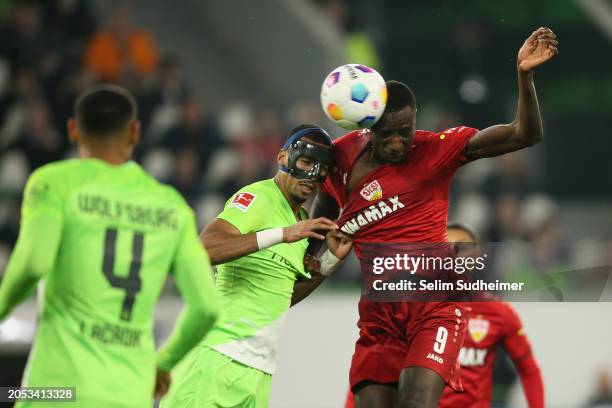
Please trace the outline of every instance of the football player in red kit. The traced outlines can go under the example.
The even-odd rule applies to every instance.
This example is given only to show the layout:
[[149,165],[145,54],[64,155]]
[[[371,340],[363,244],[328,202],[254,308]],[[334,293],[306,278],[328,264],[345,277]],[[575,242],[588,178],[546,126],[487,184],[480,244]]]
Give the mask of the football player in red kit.
[[[439,402],[439,408],[487,408],[491,406],[493,368],[498,346],[502,346],[513,361],[521,380],[529,408],[544,408],[544,390],[541,374],[519,317],[511,305],[504,302],[487,301],[470,303],[469,308],[466,333],[459,357],[463,392],[459,394],[449,387],[445,388]],[[458,223],[450,223],[447,228],[448,241],[454,243],[478,243],[477,235],[471,228]],[[460,255],[476,257],[480,255],[477,250],[470,254],[463,253]],[[460,251],[465,248],[467,253],[470,249],[459,245]]]
[[[413,92],[404,83],[393,81],[387,83],[388,99],[384,114],[370,130],[354,131],[336,139],[336,168],[327,179],[313,206],[312,216],[337,217],[341,207],[339,222],[342,231],[353,236],[356,255],[361,258],[363,244],[394,242],[446,242],[448,194],[452,176],[461,165],[476,159],[500,155],[534,145],[543,138],[542,124],[533,79],[533,70],[557,55],[557,37],[550,29],[542,27],[532,33],[519,50],[517,62],[519,96],[516,117],[511,123],[496,125],[482,130],[461,126],[438,132],[416,130],[416,101]],[[398,404],[403,408],[436,408],[445,383],[457,390],[461,390],[457,362],[466,319],[460,303],[446,302],[374,302],[363,296],[359,304],[359,322],[360,336],[357,341],[350,371],[350,386],[356,397],[356,407],[392,407]]]
[[[501,345],[513,361],[521,379],[529,408],[544,408],[544,389],[540,370],[534,357],[519,317],[510,304],[503,302],[471,302],[467,316],[467,332],[459,356],[463,392],[459,393],[447,386],[444,390],[439,402],[438,408],[489,408],[491,404],[493,369],[497,348]],[[474,230],[460,223],[450,223],[447,227],[447,238],[449,243],[478,243],[478,237]],[[470,247],[459,245],[460,255],[465,256],[476,257],[480,255],[478,249],[472,251]],[[349,390],[344,408],[353,408],[354,404],[352,392]]]

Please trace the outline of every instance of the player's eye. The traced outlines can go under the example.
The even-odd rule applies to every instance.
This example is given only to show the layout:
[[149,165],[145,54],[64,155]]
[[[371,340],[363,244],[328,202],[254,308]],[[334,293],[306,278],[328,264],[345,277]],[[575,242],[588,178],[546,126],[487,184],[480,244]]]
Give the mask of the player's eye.
[[313,161],[310,159],[305,158],[301,158],[299,161],[301,165],[302,166],[306,168],[311,168],[313,165]]

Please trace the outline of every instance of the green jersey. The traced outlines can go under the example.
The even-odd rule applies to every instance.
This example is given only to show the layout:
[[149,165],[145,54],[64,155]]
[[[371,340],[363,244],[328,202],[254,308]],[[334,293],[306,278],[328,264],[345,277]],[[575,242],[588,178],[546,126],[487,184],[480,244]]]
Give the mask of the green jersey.
[[[117,167],[96,159],[74,159],[46,165],[32,173],[25,190],[20,235],[0,289],[0,320],[24,297],[28,287],[41,276],[41,307],[36,337],[30,354],[23,386],[57,386],[76,387],[77,406],[152,407],[156,365],[168,371],[199,341],[215,320],[219,308],[208,258],[198,238],[193,214],[181,196],[173,189],[157,182],[132,161]],[[152,332],[154,307],[169,271],[173,273],[178,287],[187,304],[174,332],[156,358]]]
[[[270,374],[274,372],[276,350],[281,327],[287,310],[290,306],[294,283],[298,275],[310,276],[304,269],[304,257],[309,241],[304,239],[293,243],[281,243],[226,263],[217,267],[216,287],[221,296],[223,315],[204,340],[203,345],[222,353],[241,363]],[[246,186],[226,202],[224,209],[218,217],[232,224],[243,234],[292,225],[298,221],[287,200],[272,178]],[[307,218],[307,212],[301,209],[301,218]]]

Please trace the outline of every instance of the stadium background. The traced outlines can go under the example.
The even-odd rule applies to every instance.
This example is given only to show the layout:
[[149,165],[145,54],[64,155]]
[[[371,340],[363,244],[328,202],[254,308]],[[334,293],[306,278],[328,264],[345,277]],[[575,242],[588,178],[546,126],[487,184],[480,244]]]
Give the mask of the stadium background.
[[[337,136],[343,132],[324,118],[317,99],[323,77],[333,68],[349,61],[375,66],[385,78],[403,80],[415,89],[419,106],[418,128],[437,130],[460,124],[481,128],[513,119],[516,101],[515,55],[527,35],[542,24],[551,27],[560,37],[560,56],[537,71],[535,77],[545,129],[545,141],[534,149],[472,164],[461,171],[452,188],[451,217],[475,225],[486,241],[571,241],[563,257],[548,260],[548,266],[585,258],[612,265],[612,142],[608,124],[612,111],[612,3],[608,0],[439,1],[434,4],[400,1],[284,0],[203,2],[188,0],[171,6],[162,0],[107,1],[65,0],[33,1],[1,0],[0,9],[0,272],[4,267],[17,236],[21,190],[30,171],[45,163],[74,155],[65,137],[65,124],[76,95],[88,85],[100,81],[118,82],[130,88],[139,99],[144,138],[135,158],[158,178],[177,187],[196,211],[201,227],[216,215],[226,198],[239,187],[274,173],[276,153],[288,129],[302,122],[320,123]],[[282,340],[272,399],[272,407],[339,407],[347,387],[347,371],[354,341],[359,274],[353,259],[333,276],[320,291],[293,310]],[[612,392],[608,376],[612,369],[611,325],[612,307],[609,303],[549,304],[517,303],[541,364],[550,408],[587,406],[596,396]],[[33,329],[36,305],[31,300],[0,328],[0,386],[18,381]],[[157,332],[160,338],[167,334],[179,305],[172,283],[168,283],[159,312]],[[525,406],[516,381],[507,400],[497,406]],[[116,47],[131,43],[126,52],[116,52]]]

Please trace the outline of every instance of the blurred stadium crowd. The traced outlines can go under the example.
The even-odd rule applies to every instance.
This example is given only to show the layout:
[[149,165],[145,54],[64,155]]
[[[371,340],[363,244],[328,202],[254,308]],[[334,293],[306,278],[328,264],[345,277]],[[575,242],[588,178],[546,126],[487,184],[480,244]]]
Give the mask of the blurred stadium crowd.
[[[157,178],[175,186],[195,209],[201,226],[213,218],[230,195],[241,186],[272,175],[276,168],[275,159],[285,131],[300,122],[325,123],[317,101],[308,104],[289,107],[283,112],[239,104],[211,109],[193,90],[183,72],[180,59],[158,46],[152,32],[133,23],[127,5],[115,9],[106,20],[100,21],[87,0],[16,0],[0,2],[0,33],[11,40],[0,43],[0,270],[2,270],[18,234],[19,210],[22,189],[29,174],[43,164],[75,155],[65,136],[65,124],[71,113],[75,97],[90,84],[102,81],[122,84],[133,91],[139,102],[143,139],[134,157]],[[567,238],[557,222],[558,204],[543,192],[539,176],[542,170],[537,148],[491,160],[482,160],[463,169],[454,183],[451,216],[474,225],[487,241],[527,240],[532,241],[557,241]],[[347,55],[351,58],[362,58],[377,67],[380,59],[367,32],[356,32],[347,19],[346,3],[338,1],[318,1],[317,6],[346,33]],[[428,109],[419,118],[419,127],[441,129],[459,124],[467,117],[459,103],[455,111]],[[573,258],[596,255],[605,262],[606,243],[598,248],[576,246],[560,260],[571,266]],[[346,267],[333,277],[338,282],[358,282],[358,275]],[[467,94],[478,92],[478,83],[467,83]]]

